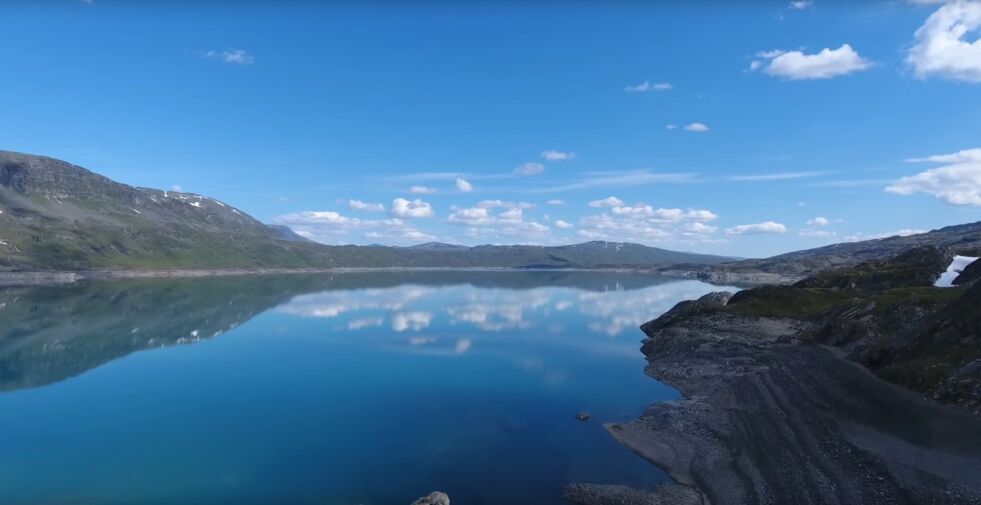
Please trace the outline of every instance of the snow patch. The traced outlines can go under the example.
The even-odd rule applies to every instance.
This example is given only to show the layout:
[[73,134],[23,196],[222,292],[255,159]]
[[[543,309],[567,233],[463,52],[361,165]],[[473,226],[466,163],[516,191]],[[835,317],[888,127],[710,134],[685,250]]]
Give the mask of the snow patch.
[[979,259],[978,257],[960,256],[959,255],[954,257],[947,269],[934,284],[935,287],[953,287],[953,282],[968,265]]
[[194,207],[200,208],[201,207],[201,203],[198,201],[194,201],[196,202],[191,202],[190,205]]

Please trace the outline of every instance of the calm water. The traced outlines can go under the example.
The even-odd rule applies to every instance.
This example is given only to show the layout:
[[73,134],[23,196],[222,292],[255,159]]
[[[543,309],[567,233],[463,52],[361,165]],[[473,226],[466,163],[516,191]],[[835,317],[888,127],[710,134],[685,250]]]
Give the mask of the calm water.
[[[0,289],[0,503],[39,503],[237,503],[404,504],[435,489],[449,492],[455,504],[560,504],[562,484],[583,481],[650,487],[665,479],[661,472],[614,442],[600,423],[634,418],[650,403],[674,397],[677,392],[645,376],[638,326],[677,303],[719,289],[703,283],[636,275],[580,272],[414,272],[185,280],[112,281],[60,287]],[[573,417],[582,409],[594,416],[584,424]]]

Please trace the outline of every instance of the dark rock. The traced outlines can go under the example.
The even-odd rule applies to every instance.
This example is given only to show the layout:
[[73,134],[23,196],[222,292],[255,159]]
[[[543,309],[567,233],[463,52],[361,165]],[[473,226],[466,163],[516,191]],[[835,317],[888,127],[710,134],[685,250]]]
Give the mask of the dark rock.
[[965,267],[958,276],[954,279],[953,284],[955,285],[965,285],[974,283],[981,279],[981,259],[974,261]]
[[592,415],[588,412],[584,411],[579,413],[575,416],[577,420],[582,421],[586,421],[590,419]]
[[847,268],[830,270],[813,275],[794,284],[794,287],[848,290],[853,289],[879,290],[897,288],[931,286],[947,268],[954,256],[948,247],[925,246],[912,249],[889,259],[866,262]]

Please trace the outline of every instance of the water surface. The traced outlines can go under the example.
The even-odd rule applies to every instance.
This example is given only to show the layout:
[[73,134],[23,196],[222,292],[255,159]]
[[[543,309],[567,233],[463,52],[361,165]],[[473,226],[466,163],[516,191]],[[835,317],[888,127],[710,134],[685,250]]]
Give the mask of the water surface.
[[[581,481],[650,487],[666,479],[661,472],[614,442],[600,423],[635,418],[649,404],[676,396],[676,392],[644,375],[638,326],[679,302],[720,288],[701,283],[634,274],[581,272],[385,272],[334,275],[94,282],[68,286],[0,290],[0,496],[4,504],[39,503],[106,504],[239,503],[400,504],[437,489],[449,492],[455,504],[561,504],[561,485]],[[589,422],[576,421],[576,412],[590,411]]]

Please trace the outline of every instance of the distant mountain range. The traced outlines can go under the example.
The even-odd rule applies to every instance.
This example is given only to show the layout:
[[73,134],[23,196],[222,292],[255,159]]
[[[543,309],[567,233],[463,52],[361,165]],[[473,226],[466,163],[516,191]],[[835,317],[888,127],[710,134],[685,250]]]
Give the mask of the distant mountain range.
[[771,282],[802,277],[819,271],[890,257],[920,245],[946,246],[959,254],[978,256],[981,251],[981,223],[952,226],[922,234],[833,245],[761,259],[737,260],[733,258],[674,251],[630,243],[598,241],[562,246],[498,245],[467,246],[433,242],[408,247],[325,245],[307,239],[285,226],[264,224],[229,204],[201,195],[128,186],[69,163],[48,157],[0,151],[0,271],[276,268],[366,268],[379,267],[458,268],[640,268],[687,275],[718,282]]
[[431,242],[411,247],[324,245],[308,240],[284,226],[266,225],[229,204],[201,195],[128,186],[69,163],[47,157],[0,151],[0,271],[61,270],[276,268],[401,267],[598,268],[655,268],[680,263],[710,265],[728,261],[732,258],[672,251],[629,243],[595,242],[557,247],[484,245],[472,247]]

